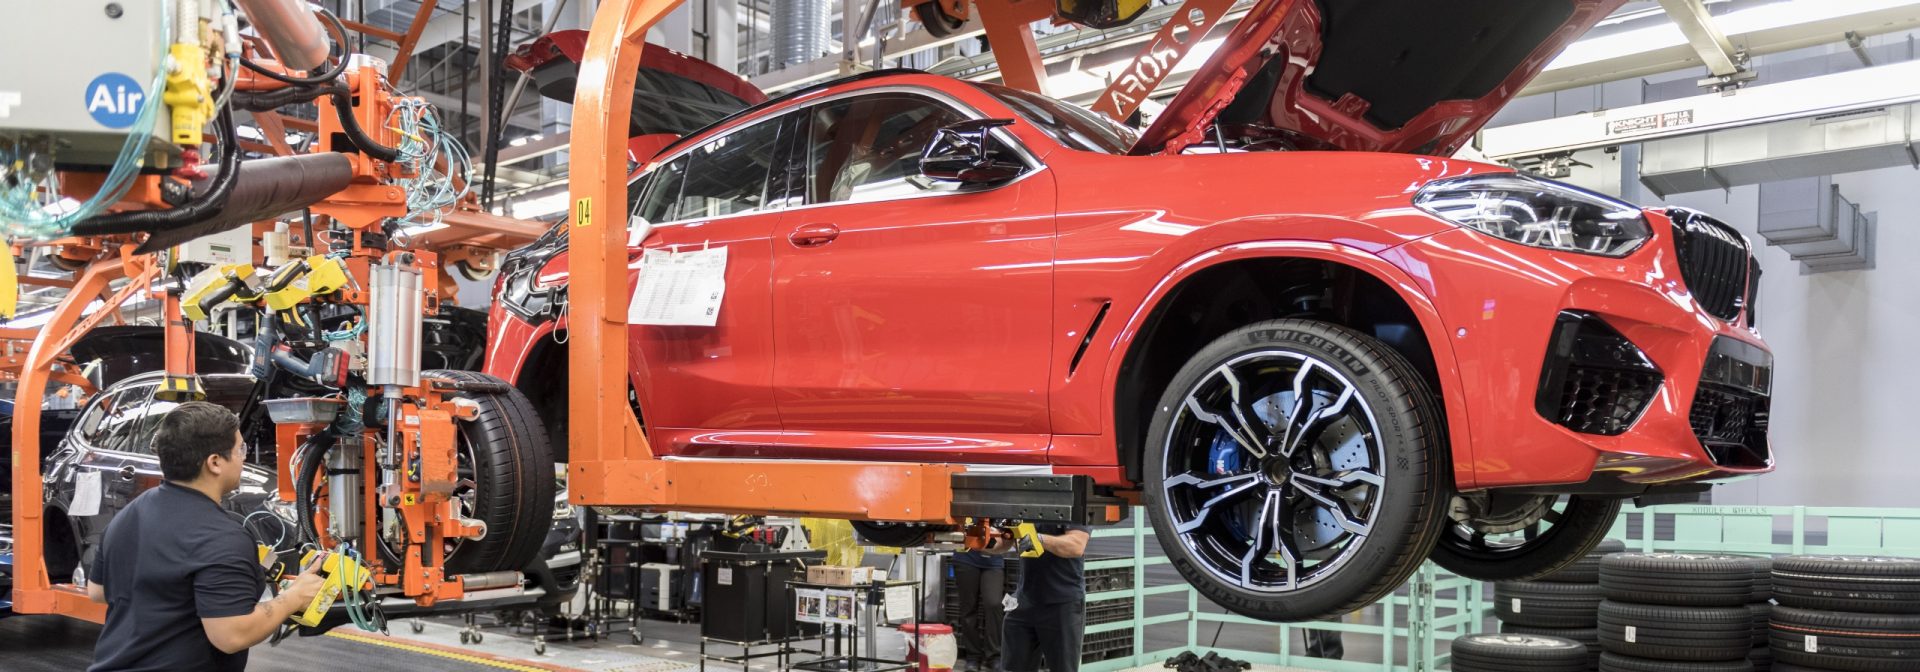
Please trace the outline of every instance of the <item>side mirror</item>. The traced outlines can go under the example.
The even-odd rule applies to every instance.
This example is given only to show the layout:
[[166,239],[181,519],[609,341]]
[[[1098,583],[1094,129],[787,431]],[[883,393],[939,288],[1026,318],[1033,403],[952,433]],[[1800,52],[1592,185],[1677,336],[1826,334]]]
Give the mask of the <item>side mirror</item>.
[[1013,179],[1026,170],[1025,163],[1001,157],[1002,152],[991,150],[990,132],[993,128],[1013,124],[1013,119],[975,119],[952,124],[938,130],[924,152],[920,162],[920,169],[923,176],[933,180],[971,184],[993,184]]

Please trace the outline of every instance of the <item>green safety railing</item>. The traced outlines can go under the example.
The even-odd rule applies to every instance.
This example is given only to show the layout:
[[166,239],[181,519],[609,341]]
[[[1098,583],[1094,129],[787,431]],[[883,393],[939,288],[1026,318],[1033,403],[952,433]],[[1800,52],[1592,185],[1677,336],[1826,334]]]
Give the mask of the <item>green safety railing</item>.
[[[1399,592],[1363,610],[1368,622],[1324,621],[1276,624],[1235,615],[1201,610],[1202,596],[1184,582],[1151,587],[1145,584],[1148,568],[1169,564],[1166,557],[1148,552],[1154,533],[1137,506],[1128,525],[1097,529],[1093,536],[1131,538],[1133,557],[1088,561],[1086,569],[1132,568],[1133,580],[1130,589],[1089,593],[1086,600],[1132,599],[1134,619],[1086,626],[1089,634],[1131,629],[1132,655],[1083,664],[1088,672],[1106,672],[1159,663],[1183,651],[1211,652],[1255,663],[1334,672],[1427,672],[1447,666],[1450,656],[1437,644],[1483,629],[1490,609],[1486,584],[1452,574],[1427,562]],[[1726,552],[1757,555],[1822,554],[1920,556],[1920,509],[1680,505],[1640,508],[1629,505],[1610,533],[1636,551]],[[1380,661],[1321,659],[1296,650],[1296,630],[1336,631],[1379,637]],[[1209,647],[1202,636],[1202,625],[1225,624],[1267,629],[1273,648],[1262,651]],[[1148,628],[1163,636],[1173,624],[1185,625],[1184,645],[1145,651]],[[1185,611],[1147,616],[1147,598],[1159,595],[1180,595],[1186,599]]]

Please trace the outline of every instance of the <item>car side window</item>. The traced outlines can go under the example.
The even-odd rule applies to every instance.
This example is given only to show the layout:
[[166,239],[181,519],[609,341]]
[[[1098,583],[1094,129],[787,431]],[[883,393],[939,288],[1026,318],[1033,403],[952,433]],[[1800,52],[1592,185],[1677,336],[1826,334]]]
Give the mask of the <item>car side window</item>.
[[657,223],[722,216],[754,211],[767,205],[767,179],[780,143],[780,130],[784,125],[775,119],[760,122],[709,141],[655,169],[640,199],[638,214],[649,222]]
[[949,190],[927,180],[919,174],[919,159],[938,129],[966,119],[958,112],[926,97],[901,93],[883,93],[827,102],[811,108],[804,143],[811,169],[807,181],[807,203],[876,201]]
[[98,395],[86,409],[82,417],[77,423],[79,438],[91,447],[101,448],[111,429],[106,419],[112,415],[117,407],[121,393],[110,390],[105,393]]
[[95,435],[87,437],[94,448],[146,454],[153,452],[151,439],[161,417],[176,404],[154,399],[155,385],[140,385],[127,388],[116,394],[111,407],[106,409]]

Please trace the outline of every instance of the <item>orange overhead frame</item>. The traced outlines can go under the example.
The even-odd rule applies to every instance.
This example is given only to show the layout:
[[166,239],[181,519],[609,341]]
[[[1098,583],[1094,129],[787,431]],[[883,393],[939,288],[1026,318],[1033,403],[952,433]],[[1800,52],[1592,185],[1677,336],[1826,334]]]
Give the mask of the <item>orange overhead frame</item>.
[[[40,412],[16,412],[13,425],[13,524],[15,565],[13,607],[18,613],[60,613],[99,623],[104,621],[105,605],[92,602],[81,589],[70,585],[52,586],[42,561],[44,544],[40,442]],[[19,375],[14,408],[39,410],[55,359],[116,306],[147,286],[158,270],[148,256],[130,270],[128,261],[119,255],[91,263],[78,278],[68,300],[62,301],[35,337]],[[130,274],[129,283],[109,299],[106,306],[89,316],[84,311],[93,298],[104,293],[111,281]]]
[[570,499],[579,504],[704,512],[817,515],[826,517],[950,523],[951,477],[963,469],[954,465],[898,463],[827,463],[796,461],[668,461],[656,457],[628,404],[627,279],[625,188],[628,132],[634,86],[647,29],[679,4],[679,0],[607,0],[598,7],[581,62],[573,110],[570,189],[571,208],[570,355]]
[[1016,88],[1045,95],[1044,84],[1047,78],[1045,66],[1040,56],[1031,26],[1032,22],[1052,17],[1054,9],[1052,3],[1046,0],[975,0],[988,42],[991,46],[1004,84]]

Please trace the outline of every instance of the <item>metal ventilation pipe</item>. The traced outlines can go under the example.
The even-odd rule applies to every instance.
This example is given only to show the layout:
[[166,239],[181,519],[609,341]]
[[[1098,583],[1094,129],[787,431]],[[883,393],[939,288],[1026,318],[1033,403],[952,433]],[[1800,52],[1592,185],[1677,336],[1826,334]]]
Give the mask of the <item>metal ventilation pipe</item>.
[[776,64],[782,67],[796,65],[812,60],[828,52],[831,38],[830,7],[828,0],[774,0],[772,6],[772,35]]
[[281,63],[293,70],[312,71],[326,64],[329,53],[327,36],[318,17],[305,0],[237,0],[250,22],[271,47]]

